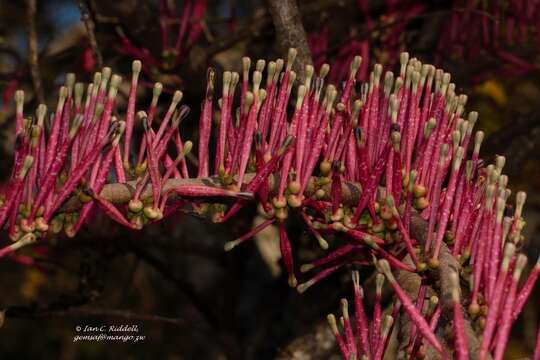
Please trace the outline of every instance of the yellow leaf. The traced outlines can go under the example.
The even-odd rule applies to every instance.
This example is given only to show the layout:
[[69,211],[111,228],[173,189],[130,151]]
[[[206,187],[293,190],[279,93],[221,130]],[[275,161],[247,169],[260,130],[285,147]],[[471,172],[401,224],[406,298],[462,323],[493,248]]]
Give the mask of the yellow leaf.
[[500,106],[504,106],[507,104],[508,100],[505,90],[501,83],[495,80],[487,80],[481,84],[476,86],[475,91],[478,94],[488,97],[493,100],[496,104]]

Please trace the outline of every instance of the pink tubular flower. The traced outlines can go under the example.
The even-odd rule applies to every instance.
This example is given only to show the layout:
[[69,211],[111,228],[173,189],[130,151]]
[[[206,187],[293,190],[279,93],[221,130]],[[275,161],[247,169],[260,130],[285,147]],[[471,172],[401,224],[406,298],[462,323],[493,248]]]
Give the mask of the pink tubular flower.
[[[356,40],[338,53],[338,63],[351,58],[350,64],[333,67],[323,64],[318,73],[308,64],[302,83],[297,84],[293,67],[298,51],[290,49],[287,62],[258,60],[250,74],[251,59],[244,57],[241,89],[235,94],[240,74],[224,72],[221,99],[214,100],[217,71],[209,70],[198,126],[198,142],[184,141],[179,122],[189,114],[187,106],[178,106],[183,94],[178,90],[163,113],[159,101],[164,85],[155,83],[150,104],[142,107],[137,102],[137,86],[154,66],[176,66],[175,56],[192,45],[199,33],[205,1],[189,0],[179,13],[166,0],[159,3],[163,46],[169,51],[167,64],[123,39],[124,50],[143,60],[133,62],[126,111],[115,101],[122,79],[107,67],[95,74],[93,83],[85,87],[69,75],[48,127],[46,107],[38,106],[37,121],[24,117],[24,93],[16,93],[15,129],[17,138],[11,178],[0,196],[0,225],[15,242],[0,251],[2,256],[63,231],[72,238],[85,224],[91,225],[91,211],[99,211],[125,227],[138,230],[180,210],[208,216],[213,222],[231,221],[246,205],[257,205],[265,220],[224,246],[228,251],[273,224],[278,227],[280,250],[289,283],[301,293],[330,275],[352,266],[356,316],[349,318],[347,302],[343,301],[343,336],[333,315],[329,320],[343,356],[383,359],[398,312],[406,313],[413,324],[406,352],[419,357],[428,345],[446,357],[437,327],[441,319],[449,320],[446,307],[430,300],[425,311],[428,288],[438,291],[433,276],[451,253],[463,270],[452,275],[453,315],[452,327],[457,357],[464,359],[469,355],[464,333],[467,319],[460,306],[467,306],[472,319],[484,325],[479,359],[503,356],[511,324],[521,312],[540,273],[538,262],[520,288],[517,274],[524,257],[514,252],[522,246],[524,192],[517,193],[514,213],[507,213],[508,177],[503,175],[504,157],[497,157],[495,164],[484,166],[479,156],[484,133],[471,134],[479,114],[472,112],[465,116],[466,96],[458,94],[449,74],[404,53],[394,58],[401,70],[394,75],[377,63],[369,74],[366,64],[367,43]],[[392,317],[382,315],[382,275],[377,276],[375,305],[371,324],[364,304],[358,269],[364,270],[374,264],[384,273],[395,294]],[[307,279],[296,280],[293,250],[300,245],[288,232],[289,223],[296,220],[307,229],[326,253],[299,268],[303,274],[317,268]],[[422,277],[417,301],[411,299],[393,275],[401,270]],[[171,37],[170,23],[195,17],[193,25],[179,24]],[[461,277],[471,282],[471,293],[459,292]],[[341,87],[325,83],[327,77],[346,79]],[[516,64],[525,64],[503,52],[499,55]],[[141,121],[145,132],[139,137],[136,121]],[[212,140],[212,123],[216,121],[216,140]],[[416,6],[405,12],[414,14],[422,9]],[[194,145],[198,154],[189,153]],[[390,6],[398,12],[396,1]]]

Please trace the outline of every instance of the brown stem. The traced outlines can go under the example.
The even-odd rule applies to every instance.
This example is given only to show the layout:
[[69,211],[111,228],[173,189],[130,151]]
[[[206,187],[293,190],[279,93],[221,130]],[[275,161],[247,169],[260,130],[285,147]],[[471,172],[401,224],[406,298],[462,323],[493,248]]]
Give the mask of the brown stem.
[[[440,262],[438,270],[432,271],[430,275],[439,282],[438,290],[439,296],[439,302],[442,308],[442,316],[446,321],[451,322],[453,318],[453,305],[451,293],[450,278],[450,274],[454,272],[459,274],[461,266],[459,262],[452,254],[447,245],[443,241],[439,257]],[[472,326],[466,311],[463,311],[464,318],[465,335],[467,339],[468,351],[472,359],[476,359],[480,348],[480,342]],[[426,222],[419,216],[413,216],[411,220],[411,235],[422,244],[427,240],[427,231],[428,227]],[[492,358],[488,354],[488,359]]]
[[28,58],[34,89],[39,103],[44,103],[45,100],[39,67],[38,56],[37,29],[36,31],[36,0],[26,0],[26,4],[28,27],[28,49],[29,53]]
[[308,64],[312,64],[312,56],[307,41],[306,33],[303,26],[301,16],[297,5],[296,0],[267,0],[268,6],[270,11],[276,32],[278,48],[282,54],[286,55],[289,48],[296,48],[298,52],[297,61],[298,66],[295,69],[300,79],[304,79],[304,66]]

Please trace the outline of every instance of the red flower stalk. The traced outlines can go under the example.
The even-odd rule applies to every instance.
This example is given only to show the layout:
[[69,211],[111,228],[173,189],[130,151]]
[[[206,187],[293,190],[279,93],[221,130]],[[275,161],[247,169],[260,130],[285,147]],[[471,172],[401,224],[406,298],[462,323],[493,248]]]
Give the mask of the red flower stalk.
[[177,168],[180,163],[184,160],[188,153],[190,153],[192,148],[192,141],[188,141],[184,144],[183,151],[178,154],[176,158],[172,163],[168,165],[162,179],[162,187],[164,186],[166,182]]
[[334,315],[330,313],[327,317],[328,322],[336,339],[338,346],[343,357],[343,359],[349,359],[350,357],[350,352],[347,346],[347,345],[340,334],[338,329],[336,320]]
[[265,221],[256,226],[247,233],[236,239],[235,240],[226,242],[224,246],[225,251],[229,251],[231,250],[238,245],[249,239],[253,237],[266,228],[270,225],[274,223],[275,219],[273,218]]
[[365,354],[370,359],[372,351],[371,349],[369,339],[369,329],[368,322],[364,308],[363,303],[363,290],[360,284],[360,277],[358,271],[353,271],[352,276],[353,283],[354,287],[354,297],[356,320],[356,331],[359,338],[359,349],[361,353]]
[[320,125],[315,129],[316,133],[313,144],[313,151],[309,155],[306,165],[304,176],[302,179],[299,193],[302,194],[307,186],[309,179],[315,167],[324,144],[324,138],[328,124],[328,119],[330,115],[337,92],[335,88],[331,85],[328,85],[325,98],[323,102],[324,110]]
[[[450,179],[445,193],[444,200],[439,219],[432,259],[438,259],[443,237],[445,234],[446,228],[450,218],[450,213],[453,201],[459,172],[464,154],[464,150],[462,147],[458,147],[456,151],[455,151]],[[435,198],[434,201],[438,201]]]
[[322,270],[316,274],[306,282],[300,284],[296,287],[297,291],[301,294],[308,290],[312,286],[334,273],[349,262],[345,260],[338,260],[333,265]]
[[56,153],[53,161],[48,169],[45,179],[34,201],[34,205],[29,219],[33,221],[39,208],[50,194],[52,190],[66,158],[68,154],[71,143],[72,144],[81,124],[82,118],[79,116],[74,122],[69,132],[68,138],[60,147]]
[[[275,169],[278,163],[278,162],[287,151],[294,141],[294,137],[290,136],[285,139],[285,140],[282,146],[272,158],[269,162],[268,162],[258,171],[250,182],[245,188],[244,191],[254,192],[253,193],[257,192],[262,185],[264,181],[267,181],[268,177]],[[231,217],[239,211],[246,203],[240,200],[232,206],[224,217],[221,221],[225,221]]]
[[331,252],[327,255],[323,257],[309,263],[302,265],[300,269],[302,273],[304,273],[321,266],[327,264],[332,263],[345,256],[357,249],[361,249],[362,247],[349,244],[347,244]]
[[138,80],[142,66],[141,60],[135,60],[132,64],[132,74],[131,85],[128,97],[128,103],[126,111],[126,125],[124,147],[124,155],[123,160],[124,166],[127,170],[129,167],[129,160],[131,144],[133,129],[135,121],[135,107],[137,91]]
[[385,260],[379,260],[378,265],[388,280],[402,304],[404,309],[408,314],[417,327],[420,332],[433,347],[438,352],[441,354],[444,359],[449,358],[445,354],[441,345],[433,332],[424,318],[407,295],[399,285],[391,272],[389,263]]
[[512,275],[510,288],[507,295],[501,316],[501,325],[498,330],[497,341],[495,347],[495,353],[494,360],[503,360],[504,352],[508,340],[508,336],[513,322],[512,317],[512,313],[514,306],[514,302],[518,284],[520,278],[527,261],[527,257],[521,253],[517,258],[513,274]]
[[272,126],[269,143],[268,150],[271,153],[275,147],[279,142],[279,133],[285,125],[286,111],[286,106],[288,102],[291,89],[295,79],[296,79],[296,74],[291,70],[297,54],[297,49],[289,49],[286,69],[280,84],[280,88],[278,93],[277,104],[275,108],[275,114],[274,119],[276,119],[272,124]]
[[238,148],[240,150],[238,176],[238,187],[240,188],[243,181],[251,151],[250,150],[252,146],[254,133],[256,128],[256,122],[259,108],[258,103],[260,101],[264,101],[266,93],[262,88],[259,92],[259,87],[262,75],[259,71],[255,71],[253,75],[253,80],[254,84],[253,93],[247,92],[245,105],[250,107],[247,116],[247,120],[244,129],[243,137],[240,141]]
[[435,182],[433,195],[433,199],[430,203],[429,210],[429,214],[428,230],[425,248],[426,253],[430,250],[436,220],[436,216],[440,201],[439,202],[440,197],[441,189],[443,178],[443,168],[448,150],[447,144],[442,144],[441,149],[439,160],[437,163],[437,174]]
[[355,343],[355,339],[353,333],[350,321],[348,309],[348,303],[346,299],[341,299],[342,310],[343,318],[343,325],[345,336],[345,340],[349,353],[349,358],[356,358],[357,351]]
[[386,315],[382,323],[382,327],[381,336],[378,343],[378,346],[374,348],[375,352],[373,359],[376,360],[381,360],[387,347],[387,343],[391,333],[393,327],[394,319],[391,315]]
[[[86,173],[93,161],[88,161],[86,162],[82,162],[77,168],[73,169],[73,173],[68,178],[58,193],[52,206],[46,210],[44,218],[47,223],[55,210],[57,210],[73,191],[76,187],[81,179]],[[116,135],[111,147],[108,151],[101,165],[105,169],[109,169],[111,164],[112,158],[118,146],[121,137],[125,128],[125,124],[122,120],[116,128]],[[106,174],[103,170],[96,180],[97,184],[106,182],[104,178]],[[103,142],[108,141],[108,136],[106,136]]]
[[[383,340],[383,334],[381,334],[381,308],[382,290],[384,283],[385,278],[383,274],[378,273],[376,276],[376,289],[374,305],[373,316],[372,328],[371,335],[371,349],[377,349],[379,345]],[[375,350],[375,356],[377,351]]]
[[27,233],[21,238],[15,242],[1,249],[0,250],[0,258],[1,258],[11,253],[12,253],[21,248],[36,242],[36,236],[32,233]]
[[297,283],[296,278],[294,274],[294,267],[293,256],[290,242],[285,229],[284,223],[281,221],[279,224],[280,248],[281,253],[284,264],[288,274],[288,282],[290,287],[296,287]]
[[209,67],[206,77],[206,94],[203,101],[201,116],[199,123],[199,168],[198,177],[204,177],[208,176],[208,143],[210,140],[210,135],[212,132],[212,101],[214,97],[214,86],[215,70]]
[[455,337],[455,351],[457,355],[457,360],[465,360],[469,359],[469,357],[467,345],[467,341],[465,335],[463,314],[460,299],[460,292],[459,275],[454,272],[450,274],[452,300],[453,304]]
[[[489,305],[489,309],[486,320],[484,330],[482,336],[482,340],[479,355],[480,360],[485,359],[492,339],[500,312],[500,305],[503,298],[503,292],[511,259],[513,258],[515,251],[515,246],[511,243],[507,243],[504,250],[504,256],[492,297],[492,301]],[[478,309],[470,307],[469,312],[474,314],[478,312]]]
[[540,255],[535,265],[531,271],[527,279],[519,291],[516,298],[512,319],[516,320],[522,310],[532,291],[540,273]]
[[272,61],[269,62],[267,68],[267,81],[266,83],[267,99],[262,106],[260,113],[258,130],[261,132],[262,137],[265,147],[267,144],[267,138],[270,122],[270,112],[275,106],[276,95],[277,85],[277,79],[276,75],[280,75],[283,65],[283,60],[279,58],[276,62]]
[[405,228],[402,221],[399,213],[395,205],[394,199],[391,197],[387,197],[386,202],[392,212],[393,217],[397,222],[399,231],[404,242],[407,250],[414,264],[418,267],[419,263],[417,258],[416,253],[411,240],[408,232]]
[[67,95],[67,87],[61,87],[59,93],[58,103],[54,117],[52,121],[51,133],[48,140],[47,147],[46,163],[45,167],[46,171],[50,167],[52,163],[55,158],[55,154],[60,133],[60,128],[62,116],[62,113]]
[[150,126],[147,119],[143,119],[143,123],[145,128],[145,136],[147,147],[147,159],[148,171],[152,185],[152,191],[153,205],[152,210],[155,211],[159,208],[159,201],[161,194],[161,176],[159,170],[159,166],[156,152],[153,146],[157,146],[157,137],[152,137]]
[[315,228],[309,216],[303,212],[301,214],[305,222],[308,227],[308,229],[317,240],[319,244],[320,247],[325,250],[328,249],[328,243],[323,237]]
[[21,170],[13,182],[9,186],[5,193],[7,197],[4,202],[0,208],[0,228],[2,228],[9,214],[11,209],[13,208],[13,212],[18,213],[19,204],[17,202],[18,195],[22,188],[23,182],[34,162],[34,158],[30,156],[26,156],[23,162]]
[[540,360],[540,326],[538,329],[536,340],[536,344],[532,360]]

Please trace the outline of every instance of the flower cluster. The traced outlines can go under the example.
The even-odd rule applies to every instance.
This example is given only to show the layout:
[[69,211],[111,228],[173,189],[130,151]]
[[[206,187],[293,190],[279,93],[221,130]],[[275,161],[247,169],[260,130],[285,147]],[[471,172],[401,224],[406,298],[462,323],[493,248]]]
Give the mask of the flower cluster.
[[[397,296],[393,315],[382,318],[379,301],[384,277],[377,275],[376,303],[371,329],[362,304],[362,290],[357,272],[354,276],[358,348],[344,302],[343,323],[345,338],[341,338],[334,317],[329,318],[345,358],[382,358],[396,312],[402,308],[414,325],[408,351],[413,355],[429,346],[446,356],[435,332],[442,308],[433,297],[425,310],[428,284],[423,282],[414,302],[395,279],[392,271],[406,272],[428,279],[450,259],[459,259],[458,268],[448,275],[453,303],[456,355],[466,359],[468,350],[463,321],[471,316],[477,329],[483,329],[480,358],[490,352],[498,359],[502,358],[511,325],[522,309],[540,272],[539,262],[521,288],[518,283],[527,258],[517,252],[522,243],[524,192],[517,193],[514,213],[509,212],[506,204],[510,194],[503,171],[505,159],[497,156],[495,164],[484,166],[478,156],[484,133],[472,134],[478,113],[465,113],[466,95],[457,95],[450,74],[402,53],[399,60],[401,66],[396,76],[379,64],[375,65],[367,83],[357,86],[356,80],[363,58],[354,57],[342,88],[324,84],[330,67],[325,63],[316,75],[313,66],[305,66],[305,77],[298,86],[293,66],[297,50],[290,49],[287,60],[257,61],[252,72],[250,58],[243,58],[243,73],[223,72],[213,165],[209,150],[213,121],[216,74],[212,68],[207,73],[206,95],[202,101],[197,144],[197,173],[185,162],[192,142],[182,140],[179,124],[189,114],[186,106],[179,106],[183,93],[176,91],[163,118],[157,113],[162,84],[155,84],[152,101],[145,111],[136,111],[136,94],[142,63],[134,60],[127,108],[122,119],[116,117],[116,98],[121,78],[105,67],[86,88],[70,75],[60,93],[56,111],[49,118],[44,104],[38,107],[35,118],[23,116],[24,93],[17,92],[16,131],[17,139],[11,180],[3,194],[0,211],[0,227],[5,226],[13,243],[0,251],[1,257],[46,235],[62,231],[74,237],[96,206],[117,223],[134,230],[159,220],[184,207],[211,214],[213,221],[224,223],[247,204],[255,201],[266,220],[243,236],[224,245],[229,251],[273,223],[279,227],[280,248],[290,285],[302,292],[345,265],[364,266],[374,264],[387,280]],[[302,272],[321,270],[305,283],[297,283],[292,247],[285,224],[292,213],[300,217],[323,249],[333,248],[326,256],[301,267]],[[137,121],[143,124],[144,135],[136,142],[132,132]],[[460,282],[470,283],[471,292],[462,295]],[[334,237],[346,238],[345,246],[334,246]],[[232,198],[231,206],[219,203],[215,198]],[[424,224],[425,231],[419,236],[418,223]],[[462,305],[468,307],[468,314],[462,313]],[[291,96],[294,107],[288,111]]]

